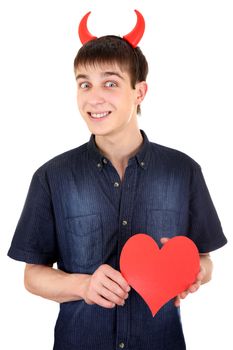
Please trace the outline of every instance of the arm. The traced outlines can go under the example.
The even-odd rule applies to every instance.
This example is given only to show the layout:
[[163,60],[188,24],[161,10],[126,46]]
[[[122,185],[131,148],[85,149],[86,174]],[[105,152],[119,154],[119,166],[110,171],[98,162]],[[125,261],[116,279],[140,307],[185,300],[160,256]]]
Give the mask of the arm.
[[128,296],[129,286],[120,273],[108,265],[102,265],[91,275],[86,274],[68,273],[55,269],[50,266],[26,264],[24,281],[25,287],[29,292],[60,303],[84,299],[87,304],[97,304],[104,307],[110,308],[116,305],[122,305]]
[[33,294],[38,295],[44,298],[52,300],[60,303],[70,301],[79,300],[81,299],[83,282],[89,276],[82,274],[69,274],[57,269],[55,269],[49,266],[42,265],[26,264],[24,276],[24,283],[27,290]]
[[200,262],[201,268],[203,271],[203,278],[201,280],[201,284],[204,284],[210,281],[212,277],[213,266],[213,262],[212,261],[209,253],[205,254],[200,254]]

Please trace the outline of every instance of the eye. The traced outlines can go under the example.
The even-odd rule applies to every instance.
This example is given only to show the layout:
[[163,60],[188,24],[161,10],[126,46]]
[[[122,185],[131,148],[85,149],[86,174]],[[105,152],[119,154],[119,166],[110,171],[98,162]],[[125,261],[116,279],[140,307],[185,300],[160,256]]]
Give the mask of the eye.
[[83,89],[87,89],[89,87],[89,83],[85,82],[83,82],[79,84],[80,88]]
[[106,83],[105,81],[105,86],[108,87],[117,87],[117,84],[115,82],[111,81],[107,81]]

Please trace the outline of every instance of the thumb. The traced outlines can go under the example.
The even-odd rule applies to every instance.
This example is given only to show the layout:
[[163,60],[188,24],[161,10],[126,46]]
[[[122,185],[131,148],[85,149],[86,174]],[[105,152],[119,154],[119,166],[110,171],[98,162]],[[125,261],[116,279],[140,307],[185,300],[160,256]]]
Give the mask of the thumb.
[[161,243],[164,244],[170,239],[166,237],[162,237],[160,240]]

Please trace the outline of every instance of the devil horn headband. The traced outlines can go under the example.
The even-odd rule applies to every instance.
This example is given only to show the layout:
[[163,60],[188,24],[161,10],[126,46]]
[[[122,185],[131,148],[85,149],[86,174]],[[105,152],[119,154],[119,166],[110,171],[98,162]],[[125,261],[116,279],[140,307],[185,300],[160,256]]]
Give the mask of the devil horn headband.
[[[145,21],[142,15],[139,11],[135,10],[135,12],[137,16],[137,22],[134,28],[131,32],[124,36],[123,35],[123,39],[127,41],[133,48],[137,47],[137,45],[141,39],[144,33],[145,27]],[[95,39],[98,37],[92,35],[89,31],[87,27],[87,21],[89,16],[91,12],[88,12],[82,19],[80,22],[78,31],[80,40],[82,44],[84,44],[91,40]]]

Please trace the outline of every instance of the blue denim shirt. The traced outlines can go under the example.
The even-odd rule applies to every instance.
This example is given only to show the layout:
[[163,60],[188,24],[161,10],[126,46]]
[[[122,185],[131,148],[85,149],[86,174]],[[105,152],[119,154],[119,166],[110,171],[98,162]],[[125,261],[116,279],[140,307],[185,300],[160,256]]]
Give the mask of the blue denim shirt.
[[[159,245],[161,236],[172,237],[178,235],[186,235],[194,241],[201,253],[209,252],[223,246],[226,242],[218,217],[212,202],[199,165],[192,159],[183,153],[148,141],[145,133],[141,131],[144,141],[137,155],[129,160],[123,182],[109,160],[104,157],[97,148],[93,134],[88,143],[58,156],[46,163],[34,173],[24,208],[16,229],[8,255],[15,259],[35,264],[49,264],[57,262],[58,268],[66,272],[91,274],[102,264],[108,264],[119,271],[119,255],[124,244],[134,233],[146,233],[152,236]],[[95,349],[106,350],[120,349],[149,350],[185,350],[185,344],[180,317],[180,310],[173,305],[173,301],[168,302],[153,318],[149,309],[142,298],[132,289],[125,305],[109,309],[94,305],[88,305],[82,300],[60,304],[60,312],[56,324],[54,350],[91,350]]]

